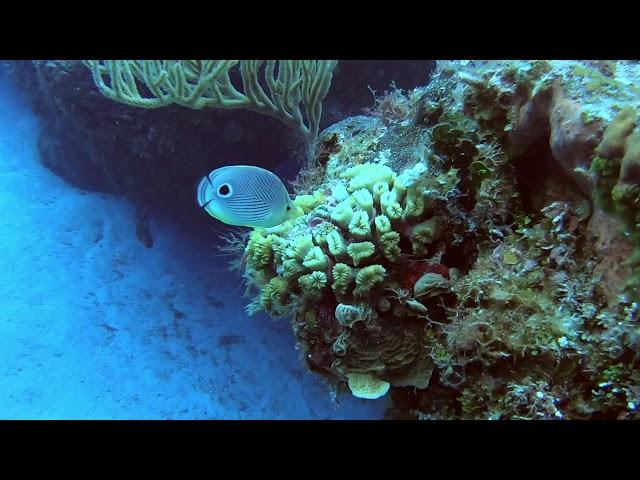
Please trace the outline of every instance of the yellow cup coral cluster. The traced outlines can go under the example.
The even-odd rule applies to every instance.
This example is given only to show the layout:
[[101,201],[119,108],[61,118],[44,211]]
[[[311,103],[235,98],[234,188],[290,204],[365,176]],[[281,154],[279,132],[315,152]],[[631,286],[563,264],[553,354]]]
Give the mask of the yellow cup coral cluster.
[[[247,276],[252,284],[263,290],[248,310],[252,312],[262,309],[271,314],[280,314],[288,308],[292,315],[298,306],[319,301],[323,295],[333,293],[337,301],[358,299],[362,302],[375,288],[381,288],[390,271],[388,265],[397,262],[402,254],[401,245],[403,235],[413,247],[409,254],[424,254],[427,247],[438,239],[442,229],[440,218],[422,218],[426,202],[422,180],[426,167],[419,165],[397,176],[390,167],[372,163],[365,163],[346,169],[314,193],[295,197],[298,216],[273,229],[257,229],[252,232],[246,247]],[[336,199],[325,195],[326,191],[336,192],[343,198],[336,203]],[[273,282],[276,277],[281,280]]]
[[[293,202],[297,209],[292,219],[273,229],[257,229],[251,233],[245,252],[247,260],[246,276],[251,287],[257,287],[259,292],[247,309],[250,314],[262,309],[272,316],[289,316],[302,319],[305,328],[317,328],[320,321],[316,313],[324,310],[334,315],[331,342],[333,356],[348,355],[350,330],[379,317],[392,314],[389,301],[385,301],[387,282],[402,283],[400,261],[404,254],[408,258],[424,254],[430,245],[438,241],[444,222],[438,217],[425,217],[427,202],[425,182],[425,168],[414,168],[397,176],[389,166],[366,163],[343,170],[339,175],[325,180],[315,193],[297,196]],[[378,392],[386,391],[386,381],[378,380]],[[309,323],[306,313],[311,311],[315,320]]]

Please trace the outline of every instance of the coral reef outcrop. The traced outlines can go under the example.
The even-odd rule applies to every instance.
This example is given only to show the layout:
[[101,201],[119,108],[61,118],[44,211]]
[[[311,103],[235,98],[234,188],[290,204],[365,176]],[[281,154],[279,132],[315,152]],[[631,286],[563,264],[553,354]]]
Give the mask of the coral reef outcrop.
[[246,246],[244,274],[252,300],[247,310],[290,319],[304,359],[310,368],[364,399],[391,395],[391,418],[636,418],[640,400],[638,271],[640,260],[638,233],[640,177],[636,120],[639,104],[640,65],[636,62],[546,61],[440,62],[429,85],[410,92],[394,91],[379,100],[369,116],[347,118],[322,132],[316,164],[301,173],[296,183],[297,216],[274,229],[252,231]]

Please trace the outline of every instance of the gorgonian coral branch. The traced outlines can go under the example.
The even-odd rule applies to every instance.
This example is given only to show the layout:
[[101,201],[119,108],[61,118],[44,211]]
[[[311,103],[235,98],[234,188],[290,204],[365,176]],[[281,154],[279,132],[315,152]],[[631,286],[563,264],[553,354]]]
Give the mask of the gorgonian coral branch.
[[[104,96],[114,101],[142,108],[156,108],[176,104],[194,109],[211,108],[242,108],[265,114],[278,119],[299,133],[308,147],[308,153],[311,158],[318,134],[323,100],[328,92],[337,61],[331,60],[119,60],[86,60],[85,64],[91,71],[94,82]],[[234,87],[231,77],[235,67],[239,67],[242,84],[242,89]]]

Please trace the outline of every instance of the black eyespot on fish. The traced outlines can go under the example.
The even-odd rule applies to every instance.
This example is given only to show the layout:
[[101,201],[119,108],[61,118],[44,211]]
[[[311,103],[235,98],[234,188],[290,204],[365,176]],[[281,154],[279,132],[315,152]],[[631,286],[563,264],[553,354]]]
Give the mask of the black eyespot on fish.
[[287,211],[290,211],[291,209],[290,205],[289,207],[288,205],[286,208]]
[[218,195],[222,197],[226,197],[230,196],[232,192],[231,188],[229,184],[225,183],[225,184],[220,185],[218,189]]

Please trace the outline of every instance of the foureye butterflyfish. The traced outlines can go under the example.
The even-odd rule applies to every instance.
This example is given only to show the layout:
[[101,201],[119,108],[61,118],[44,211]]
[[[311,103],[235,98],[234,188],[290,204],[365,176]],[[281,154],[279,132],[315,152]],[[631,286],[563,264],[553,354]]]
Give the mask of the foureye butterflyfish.
[[239,165],[218,168],[207,175],[200,181],[197,191],[197,199],[200,206],[211,216],[228,225],[267,228],[277,226],[288,218],[293,207],[288,191],[278,176],[268,170],[255,166]]

